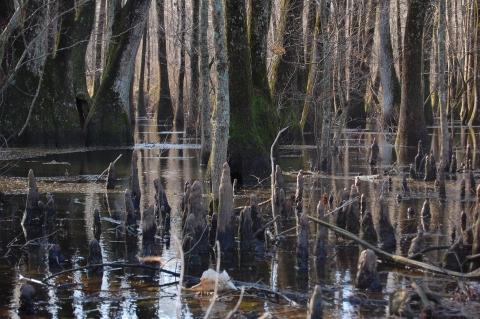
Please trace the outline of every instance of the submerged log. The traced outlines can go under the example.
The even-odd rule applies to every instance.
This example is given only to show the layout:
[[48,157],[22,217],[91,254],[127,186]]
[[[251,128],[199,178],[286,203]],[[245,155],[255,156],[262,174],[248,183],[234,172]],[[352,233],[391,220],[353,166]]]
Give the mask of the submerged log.
[[230,178],[230,168],[226,161],[223,165],[222,177],[220,181],[219,192],[219,199],[217,223],[217,234],[216,239],[220,244],[221,250],[226,251],[230,251],[235,250],[235,239],[234,235],[235,223],[235,218],[233,202],[233,190]]
[[308,270],[308,229],[309,231],[308,222],[308,218],[306,212],[303,212],[298,219],[297,230],[296,253],[297,261],[297,265],[300,271],[304,271]]
[[[360,226],[360,210],[359,203],[355,201],[348,206],[346,216],[346,230],[352,233],[357,235],[359,234]],[[351,188],[350,195],[349,199],[352,200],[357,197],[359,197],[358,188],[354,185],[352,185]]]
[[360,234],[360,238],[373,245],[377,245],[378,241],[377,233],[375,229],[373,220],[371,212],[367,210],[364,215],[361,221]]
[[33,286],[26,283],[23,283],[20,288],[20,304],[18,309],[18,313],[20,314],[24,314],[31,315],[35,313],[35,309],[34,304],[32,297],[35,293],[35,289]]
[[[208,235],[207,212],[207,208],[203,200],[202,196],[202,192],[201,183],[195,180],[191,188],[189,200],[189,215],[193,213],[194,219],[194,223],[195,237],[198,243],[197,246],[199,254],[207,254],[209,250]],[[233,202],[232,205],[233,208]]]
[[251,209],[247,206],[242,210],[240,214],[239,229],[238,233],[240,242],[240,247],[242,251],[251,251],[253,247],[253,235],[252,228]]
[[374,251],[367,249],[362,252],[359,259],[358,266],[358,270],[355,282],[355,287],[358,289],[367,289],[371,291],[377,292],[382,290],[382,285],[378,277],[377,272],[377,258]]
[[322,290],[321,286],[317,284],[315,287],[314,291],[310,300],[309,311],[309,315],[308,313],[307,319],[322,319],[323,317],[323,307],[322,294]]
[[131,169],[132,173],[131,180],[131,191],[132,199],[134,206],[135,209],[139,209],[140,207],[141,192],[139,184],[138,167],[138,152],[135,148],[132,153],[132,158]]
[[377,164],[379,153],[379,148],[378,143],[376,137],[374,137],[373,142],[370,148],[371,148],[371,155],[369,161],[370,165],[374,166]]
[[379,203],[377,207],[377,219],[379,224],[377,228],[378,235],[379,239],[379,246],[383,249],[390,250],[394,250],[396,246],[396,242],[395,231],[391,223],[389,214],[388,209],[388,205],[386,200],[382,195],[379,200]]
[[156,221],[154,213],[154,205],[150,205],[143,213],[142,223],[143,245],[147,245],[151,244],[155,242],[155,237],[157,229]]
[[[315,256],[318,260],[319,259],[327,258],[327,254],[326,252],[325,245],[328,235],[328,233],[327,228],[321,225],[317,225],[317,230],[315,248]],[[317,218],[320,220],[325,220],[324,214],[325,208],[325,206],[322,200],[320,200],[317,206]]]
[[28,226],[32,225],[36,226],[40,226],[44,224],[44,212],[40,209],[38,205],[39,201],[39,196],[37,184],[32,169],[30,169],[28,175],[28,190],[26,202],[26,206],[23,217],[22,222],[23,225]]
[[[98,265],[103,263],[101,248],[97,239],[94,238],[90,240],[88,248],[89,248],[89,254],[88,259],[87,261],[89,266]],[[98,267],[95,266],[88,269],[92,272],[101,272],[103,268],[103,267],[100,266]]]
[[105,186],[107,190],[113,190],[115,187],[115,165],[112,161],[112,163],[110,163],[108,170],[106,182]]

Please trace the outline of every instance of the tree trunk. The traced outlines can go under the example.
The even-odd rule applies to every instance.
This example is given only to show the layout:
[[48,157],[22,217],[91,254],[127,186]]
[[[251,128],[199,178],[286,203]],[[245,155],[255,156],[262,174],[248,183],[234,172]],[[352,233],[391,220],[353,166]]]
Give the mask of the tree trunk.
[[147,46],[148,23],[148,19],[146,19],[144,29],[143,31],[142,46],[139,77],[138,88],[137,114],[137,116],[142,117],[146,117],[146,109],[144,96],[145,78],[145,65]]
[[390,30],[390,0],[380,0],[380,6],[378,14],[379,22],[379,48],[380,46],[379,63],[380,76],[382,87],[382,110],[383,122],[388,125],[397,122],[401,98],[400,83],[395,71],[393,51]]
[[212,183],[213,198],[215,203],[218,199],[218,192],[223,163],[227,161],[227,152],[229,131],[230,119],[229,90],[228,85],[229,79],[225,33],[224,14],[224,6],[222,0],[212,0],[212,12],[214,32],[215,62],[217,81],[217,85],[215,101],[215,110],[213,114],[213,131],[214,135],[212,147],[212,151],[210,161],[210,171]]
[[158,58],[160,83],[160,87],[158,101],[155,106],[155,118],[157,121],[166,119],[174,115],[170,91],[166,47],[166,40],[164,16],[165,7],[164,6],[164,0],[156,0],[157,11],[158,35]]
[[423,109],[422,84],[421,78],[422,68],[423,34],[424,21],[429,0],[409,0],[408,6],[404,40],[401,103],[398,130],[395,146],[413,146],[417,145],[419,140],[424,141],[426,145],[430,142],[428,138]]
[[130,110],[130,88],[135,64],[135,60],[144,26],[142,22],[147,17],[150,0],[128,0],[117,16],[113,29],[113,35],[116,39],[109,52],[107,63],[100,89],[95,97],[92,108],[86,122],[86,145],[129,145],[133,143],[133,137],[129,114]]
[[103,72],[102,53],[103,46],[103,42],[105,19],[105,2],[108,0],[99,0],[100,3],[98,16],[95,31],[96,31],[95,44],[95,63],[94,92],[94,96],[98,91],[100,84]]
[[[250,58],[250,54],[256,53],[249,50],[246,7],[245,1],[241,0],[227,1],[225,9],[226,13],[227,49],[227,54],[229,69],[230,115],[231,113],[229,143],[227,156],[232,175],[241,184],[253,176],[268,176],[269,166],[266,155],[266,146],[271,144],[273,127],[268,123],[271,123],[271,118],[266,110],[267,106],[264,99],[253,90],[252,69]],[[253,59],[257,59],[256,55]]]
[[185,41],[186,23],[186,19],[185,0],[180,0],[180,37],[180,64],[178,78],[177,104],[174,115],[174,122],[182,124],[184,123],[184,91],[185,67]]
[[190,95],[186,122],[186,127],[187,133],[195,136],[197,131],[198,110],[199,106],[198,100],[199,90],[199,16],[200,0],[192,0],[192,29],[190,51],[190,68],[191,72],[190,81]]
[[475,17],[474,21],[475,25],[475,49],[473,54],[474,64],[474,70],[473,68],[474,76],[474,98],[473,107],[468,123],[470,125],[480,125],[480,54],[478,50],[480,43],[480,0],[475,0],[475,6],[474,4],[475,12]]
[[440,170],[445,171],[449,166],[450,159],[449,152],[449,139],[447,113],[447,101],[446,93],[447,95],[446,80],[446,56],[445,52],[446,46],[446,27],[445,23],[446,7],[446,0],[439,0],[438,7],[438,27],[437,31],[438,43],[438,69],[439,79],[438,77],[439,85],[439,104],[440,114],[441,136],[441,165]]
[[277,41],[274,48],[274,53],[276,57],[272,65],[270,85],[272,89],[272,94],[275,106],[279,111],[281,121],[280,125],[281,127],[294,123],[298,123],[302,105],[298,95],[298,69],[301,61],[303,60],[302,51],[299,44],[302,43],[302,20],[304,0],[282,0],[280,11],[280,20],[277,29]]
[[76,104],[80,119],[81,128],[83,129],[89,111],[92,104],[92,101],[88,91],[86,80],[86,70],[85,57],[92,30],[94,25],[95,9],[95,0],[88,0],[78,8],[75,20],[74,42],[76,43],[73,49],[72,63],[73,69],[73,84]]
[[201,83],[200,90],[201,112],[201,165],[207,165],[212,148],[211,125],[210,118],[211,120],[210,89],[209,85],[210,79],[209,57],[207,36],[208,24],[208,8],[209,0],[201,0],[199,33],[200,49],[200,69]]

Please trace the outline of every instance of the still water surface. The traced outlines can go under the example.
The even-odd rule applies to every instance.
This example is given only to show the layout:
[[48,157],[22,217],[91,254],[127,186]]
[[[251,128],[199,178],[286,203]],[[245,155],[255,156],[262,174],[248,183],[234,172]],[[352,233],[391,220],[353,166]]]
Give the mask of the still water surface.
[[[93,237],[93,209],[98,208],[103,219],[101,233],[96,235],[102,248],[103,262],[138,263],[144,249],[140,233],[136,245],[127,245],[114,220],[123,219],[124,189],[129,189],[132,149],[111,149],[107,150],[92,150],[40,156],[28,156],[16,161],[5,161],[0,186],[9,201],[0,214],[0,258],[0,293],[0,317],[18,318],[19,286],[26,281],[20,276],[40,280],[65,269],[80,267],[87,265],[88,243]],[[133,268],[109,268],[102,275],[92,275],[84,270],[66,273],[49,280],[49,284],[75,283],[80,285],[66,289],[58,289],[30,282],[35,288],[36,314],[28,318],[189,318],[203,318],[210,299],[188,294],[178,303],[175,277],[149,269]],[[302,274],[296,269],[294,232],[289,232],[286,242],[277,247],[275,254],[247,261],[238,254],[231,254],[220,264],[235,280],[264,283],[272,289],[297,294],[299,306],[292,306],[283,301],[277,302],[252,296],[245,297],[239,309],[244,312],[270,313],[272,318],[304,318],[307,313],[307,302],[316,283],[324,287],[324,318],[385,318],[387,305],[357,306],[349,298],[354,294],[363,296],[353,288],[361,248],[356,245],[339,242],[333,233],[329,235],[329,259],[317,261],[310,257],[308,274]],[[172,208],[172,228],[169,239],[159,230],[154,250],[167,263],[164,268],[179,272],[178,245],[172,238],[180,236],[180,204],[185,182],[203,181],[205,168],[199,165],[199,146],[197,140],[184,138],[181,130],[157,126],[146,120],[138,120],[134,148],[139,150],[139,178],[142,192],[141,207],[147,207],[154,202],[153,178],[159,177]],[[420,224],[419,214],[425,197],[431,197],[432,221],[423,246],[450,244],[453,229],[460,233],[460,213],[463,209],[468,213],[473,202],[473,195],[467,193],[467,199],[461,200],[459,188],[463,173],[447,177],[447,200],[443,203],[437,200],[434,182],[410,181],[406,192],[401,188],[401,174],[394,175],[390,189],[382,181],[362,182],[361,191],[366,196],[368,209],[375,211],[376,200],[382,192],[389,203],[389,213],[397,234],[397,254],[405,254],[408,247],[403,249],[400,243],[413,236]],[[357,174],[370,175],[380,173],[385,169],[401,171],[404,165],[412,162],[417,150],[409,150],[400,161],[391,144],[394,137],[369,130],[348,129],[344,132],[340,156],[334,156],[331,173],[320,172],[305,176],[304,209],[311,215],[323,193],[336,194],[339,189],[350,188]],[[58,221],[54,228],[25,232],[20,222],[24,212],[29,168],[34,170],[42,202],[46,200],[46,192],[54,193]],[[380,263],[378,269],[384,289],[381,294],[370,295],[371,299],[387,301],[389,292],[402,288],[410,288],[411,281],[423,278],[425,287],[445,294],[450,292],[445,280],[421,272]],[[295,145],[281,145],[279,161],[284,173],[288,197],[295,192],[297,170],[315,171],[315,149],[309,142],[299,141]],[[463,160],[467,142],[475,147],[478,129],[456,128],[453,148],[459,162]],[[121,154],[115,166],[117,182],[115,191],[106,191],[101,183],[94,183],[95,179]],[[375,136],[379,140],[381,163],[376,171],[367,165],[368,149]],[[223,318],[239,299],[235,296],[217,301],[210,317]],[[48,264],[48,244],[59,244],[68,261],[61,265]],[[268,185],[262,188],[245,185],[236,195],[235,206],[247,205],[246,197],[253,192],[268,192]],[[215,267],[212,257],[198,269],[188,269],[189,274],[199,276],[208,267]],[[438,159],[440,152],[437,128],[431,128],[433,150]],[[295,226],[295,217],[283,220],[283,231]],[[433,252],[428,255],[432,262],[440,260],[442,252]],[[413,207],[418,214],[412,219],[407,218],[407,207]],[[315,227],[310,226],[310,245],[313,252]],[[210,194],[210,184],[203,182],[203,194]],[[479,170],[478,153],[474,151],[474,167]],[[396,201],[397,194],[402,194],[404,200]]]

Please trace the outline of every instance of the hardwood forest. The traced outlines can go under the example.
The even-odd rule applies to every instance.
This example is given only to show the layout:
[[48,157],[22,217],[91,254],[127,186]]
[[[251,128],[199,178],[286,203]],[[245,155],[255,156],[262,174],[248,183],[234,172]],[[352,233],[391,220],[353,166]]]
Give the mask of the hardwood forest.
[[[268,175],[268,150],[278,131],[289,126],[287,138],[300,139],[302,133],[314,134],[318,150],[318,162],[337,150],[341,130],[349,123],[377,122],[383,130],[397,130],[396,146],[414,146],[421,140],[428,144],[427,126],[438,120],[442,128],[442,141],[448,141],[448,123],[459,120],[466,125],[480,125],[479,39],[479,1],[383,0],[342,1],[306,0],[232,0],[181,0],[177,1],[123,0],[11,0],[0,3],[0,130],[2,147],[24,145],[52,147],[75,146],[127,146],[133,144],[133,125],[136,117],[154,117],[157,121],[182,125],[189,134],[201,138],[203,164],[209,163],[215,190],[219,184],[221,167],[227,160],[233,174],[241,181],[251,175],[264,176]],[[448,166],[448,152],[444,150],[440,159]]]

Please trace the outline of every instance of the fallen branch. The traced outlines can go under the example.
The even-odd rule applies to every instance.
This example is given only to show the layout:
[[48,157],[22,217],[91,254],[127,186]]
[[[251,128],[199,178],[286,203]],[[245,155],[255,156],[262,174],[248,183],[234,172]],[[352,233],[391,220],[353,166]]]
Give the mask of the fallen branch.
[[326,214],[325,215],[324,217],[326,217],[338,211],[347,206],[348,206],[358,200],[359,200],[360,197],[358,196],[352,199],[347,200],[345,203],[338,207]]
[[[422,250],[415,254],[408,256],[409,259],[415,259],[419,257],[425,253],[430,251],[437,250],[448,249],[452,246],[448,246],[446,245],[444,246],[434,246],[428,247]],[[467,258],[468,260],[468,257]]]
[[480,278],[480,269],[475,270],[468,273],[462,273],[448,270],[438,267],[422,262],[417,261],[401,256],[393,254],[388,253],[376,247],[361,239],[357,236],[345,230],[319,219],[315,218],[311,216],[308,216],[309,219],[328,228],[333,231],[337,233],[354,241],[364,247],[372,250],[380,257],[386,260],[399,264],[412,267],[413,266],[434,272],[446,275],[470,279],[476,278]]
[[255,239],[258,235],[262,232],[273,223],[280,217],[278,216],[276,216],[276,217],[259,229],[254,233],[252,237]]
[[[108,171],[108,168],[102,172],[97,178],[94,183],[97,183],[100,178]],[[120,159],[122,155],[123,154],[121,154],[115,159],[115,161],[111,163],[114,164],[119,160],[117,159]]]

